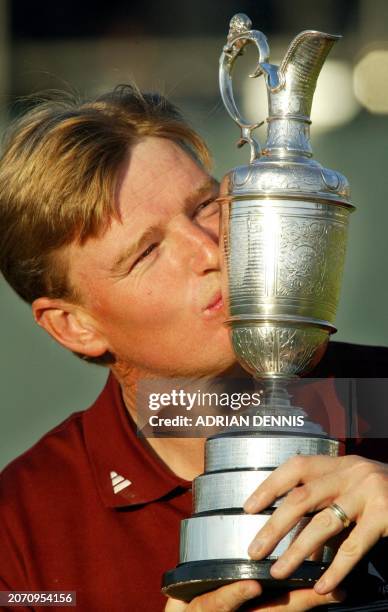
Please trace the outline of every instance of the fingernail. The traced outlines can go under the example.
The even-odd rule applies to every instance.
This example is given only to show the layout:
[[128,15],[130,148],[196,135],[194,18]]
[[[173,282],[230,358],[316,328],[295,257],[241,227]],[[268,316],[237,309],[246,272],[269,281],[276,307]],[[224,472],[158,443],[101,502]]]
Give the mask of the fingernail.
[[274,570],[275,574],[279,572],[281,573],[287,566],[288,565],[286,561],[281,559],[280,558],[277,562],[272,565],[271,570],[271,574],[272,574]]
[[321,578],[314,586],[314,590],[319,594],[325,594],[325,592],[327,589],[327,584],[326,580],[322,579]]
[[244,594],[247,598],[248,599],[252,598],[261,594],[262,590],[260,586],[257,582],[250,581],[243,585]]
[[244,507],[245,512],[250,513],[256,512],[255,511],[257,505],[257,502],[252,498],[250,498],[245,502]]
[[248,552],[250,556],[255,556],[259,555],[262,550],[264,546],[264,542],[260,540],[255,540],[249,545]]
[[256,493],[248,498],[244,504],[244,508],[245,512],[250,513],[255,513],[260,509],[265,508],[268,504],[268,495],[264,492],[259,492],[261,493]]

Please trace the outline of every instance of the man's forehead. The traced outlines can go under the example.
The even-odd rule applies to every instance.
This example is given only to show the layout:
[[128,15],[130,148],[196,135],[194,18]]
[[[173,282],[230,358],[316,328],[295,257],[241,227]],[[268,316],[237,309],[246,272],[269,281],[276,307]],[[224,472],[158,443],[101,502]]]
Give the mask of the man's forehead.
[[130,199],[134,202],[146,199],[162,197],[163,193],[172,194],[180,188],[187,189],[192,189],[195,184],[201,182],[208,176],[206,172],[191,155],[180,146],[171,140],[161,138],[149,137],[136,144],[129,153],[120,173],[117,192],[120,204]]
[[210,176],[202,170],[188,178],[181,177],[181,181],[175,174],[165,176],[163,181],[159,176],[157,181],[150,183],[144,182],[143,188],[139,188],[139,184],[126,188],[121,191],[117,202],[120,222],[135,222],[152,217],[157,218],[163,215],[190,209],[202,197],[219,193],[219,184],[214,177]]

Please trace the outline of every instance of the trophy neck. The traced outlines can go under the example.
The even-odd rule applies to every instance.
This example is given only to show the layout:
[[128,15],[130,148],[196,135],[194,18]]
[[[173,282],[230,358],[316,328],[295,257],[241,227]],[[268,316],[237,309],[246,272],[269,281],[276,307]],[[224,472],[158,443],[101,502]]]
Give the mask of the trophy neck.
[[313,156],[310,140],[310,126],[311,122],[308,118],[300,117],[296,117],[288,115],[284,116],[270,115],[267,120],[268,124],[268,129],[267,140],[263,148],[261,161],[265,161],[263,158],[295,160],[297,158],[302,158],[302,160]]

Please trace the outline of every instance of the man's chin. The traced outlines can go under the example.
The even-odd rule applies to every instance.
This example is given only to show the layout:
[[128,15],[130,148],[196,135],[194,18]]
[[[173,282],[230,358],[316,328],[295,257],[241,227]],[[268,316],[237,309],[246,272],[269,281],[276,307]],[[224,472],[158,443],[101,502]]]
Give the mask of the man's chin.
[[200,350],[199,346],[192,347],[183,354],[179,355],[175,354],[171,354],[171,358],[159,364],[150,362],[146,364],[139,364],[132,360],[127,356],[117,356],[116,362],[111,367],[114,374],[119,377],[130,377],[131,379],[152,378],[192,378],[233,376],[242,378],[248,376],[238,363],[231,347],[228,343],[221,346],[214,343],[213,350],[208,351]]

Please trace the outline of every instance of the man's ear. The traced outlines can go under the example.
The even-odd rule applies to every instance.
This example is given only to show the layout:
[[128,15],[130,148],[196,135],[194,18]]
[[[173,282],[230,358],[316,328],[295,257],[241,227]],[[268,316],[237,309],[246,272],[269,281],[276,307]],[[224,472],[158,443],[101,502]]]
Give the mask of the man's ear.
[[82,354],[91,357],[97,357],[109,351],[109,347],[104,337],[99,331],[92,318],[78,305],[62,300],[53,299],[45,297],[41,297],[32,302],[32,307],[33,313],[36,323],[42,327],[60,344],[74,352]]

